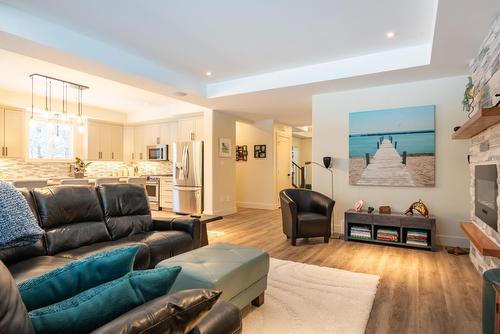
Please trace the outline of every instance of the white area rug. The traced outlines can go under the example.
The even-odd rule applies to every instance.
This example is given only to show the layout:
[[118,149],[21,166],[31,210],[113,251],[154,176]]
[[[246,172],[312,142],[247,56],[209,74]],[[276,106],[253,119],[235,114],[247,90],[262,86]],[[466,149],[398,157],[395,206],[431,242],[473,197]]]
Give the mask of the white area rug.
[[365,330],[376,292],[379,280],[379,276],[305,264],[271,258],[268,280],[268,287],[266,291],[264,304],[258,308],[253,307],[243,320],[243,333],[248,334],[316,333],[363,334]]

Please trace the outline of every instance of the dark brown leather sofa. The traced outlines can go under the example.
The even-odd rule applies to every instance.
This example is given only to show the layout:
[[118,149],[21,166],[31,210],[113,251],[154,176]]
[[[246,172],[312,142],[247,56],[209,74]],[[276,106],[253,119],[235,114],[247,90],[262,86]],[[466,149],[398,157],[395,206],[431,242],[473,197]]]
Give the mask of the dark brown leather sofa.
[[321,193],[310,190],[299,188],[283,189],[279,194],[280,200],[282,217],[283,231],[287,238],[291,238],[291,244],[295,247],[297,238],[302,238],[323,237],[325,243],[328,243],[331,235],[331,221],[333,209],[335,201]]
[[[96,188],[91,186],[61,186],[36,188],[31,191],[20,190],[28,202],[45,234],[41,240],[31,245],[0,250],[0,260],[6,265],[13,280],[18,283],[30,278],[53,270],[74,260],[106,250],[129,245],[140,245],[135,261],[133,269],[144,269],[153,268],[162,260],[200,247],[200,220],[190,218],[172,218],[152,219],[144,188],[140,185],[128,184],[105,184]],[[241,331],[241,315],[237,308],[228,303],[218,303],[192,333],[237,333]],[[140,322],[151,318],[159,305],[166,305],[165,301],[173,294],[162,297],[135,309],[113,325],[114,329],[120,328],[120,333],[134,333],[134,322]],[[0,280],[9,280],[4,277],[5,273],[0,273]],[[5,300],[1,295],[0,300]]]

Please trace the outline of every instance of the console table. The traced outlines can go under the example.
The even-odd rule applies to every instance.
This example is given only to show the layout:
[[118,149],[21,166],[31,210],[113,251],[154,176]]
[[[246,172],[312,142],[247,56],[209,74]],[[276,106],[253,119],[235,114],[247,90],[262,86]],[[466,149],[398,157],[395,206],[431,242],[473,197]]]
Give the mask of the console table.
[[[401,213],[383,214],[376,212],[371,213],[365,212],[358,212],[352,209],[345,212],[344,227],[344,240],[348,241],[362,241],[366,242],[414,248],[419,248],[431,250],[436,250],[436,220],[434,216],[425,217],[417,215],[406,215]],[[425,245],[407,244],[407,236],[409,231],[414,232],[416,231],[422,235],[426,235],[425,241]],[[397,240],[393,241],[381,240],[377,238],[377,231],[380,229],[391,230],[395,235],[397,231]],[[352,227],[371,232],[365,236],[358,237],[351,235],[351,229]]]

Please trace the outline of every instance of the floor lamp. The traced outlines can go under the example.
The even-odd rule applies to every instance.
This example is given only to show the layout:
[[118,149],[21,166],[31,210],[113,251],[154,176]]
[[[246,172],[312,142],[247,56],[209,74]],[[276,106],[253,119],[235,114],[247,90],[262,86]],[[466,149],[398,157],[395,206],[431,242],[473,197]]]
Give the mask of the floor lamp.
[[[319,163],[313,161],[309,161],[305,162],[305,165],[316,165],[330,172],[331,180],[331,198],[334,199],[333,196],[333,190],[334,192],[333,185],[334,177],[332,167],[332,158],[330,157],[323,157],[323,165]],[[332,235],[334,235],[334,223],[332,223]]]

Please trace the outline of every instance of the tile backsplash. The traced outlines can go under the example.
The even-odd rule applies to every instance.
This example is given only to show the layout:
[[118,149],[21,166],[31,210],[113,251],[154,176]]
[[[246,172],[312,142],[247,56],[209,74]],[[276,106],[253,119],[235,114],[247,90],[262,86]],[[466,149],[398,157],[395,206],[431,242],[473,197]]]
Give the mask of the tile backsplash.
[[[26,161],[23,159],[1,158],[0,161],[0,179],[15,179],[38,178],[54,178],[71,176],[71,164],[67,162],[51,162],[53,161],[38,162]],[[138,167],[139,175],[146,175],[169,174],[172,170],[172,162],[133,162],[127,163],[123,162],[101,161],[93,161],[87,169],[86,176],[91,177],[118,176],[129,176],[133,175],[134,167]]]

